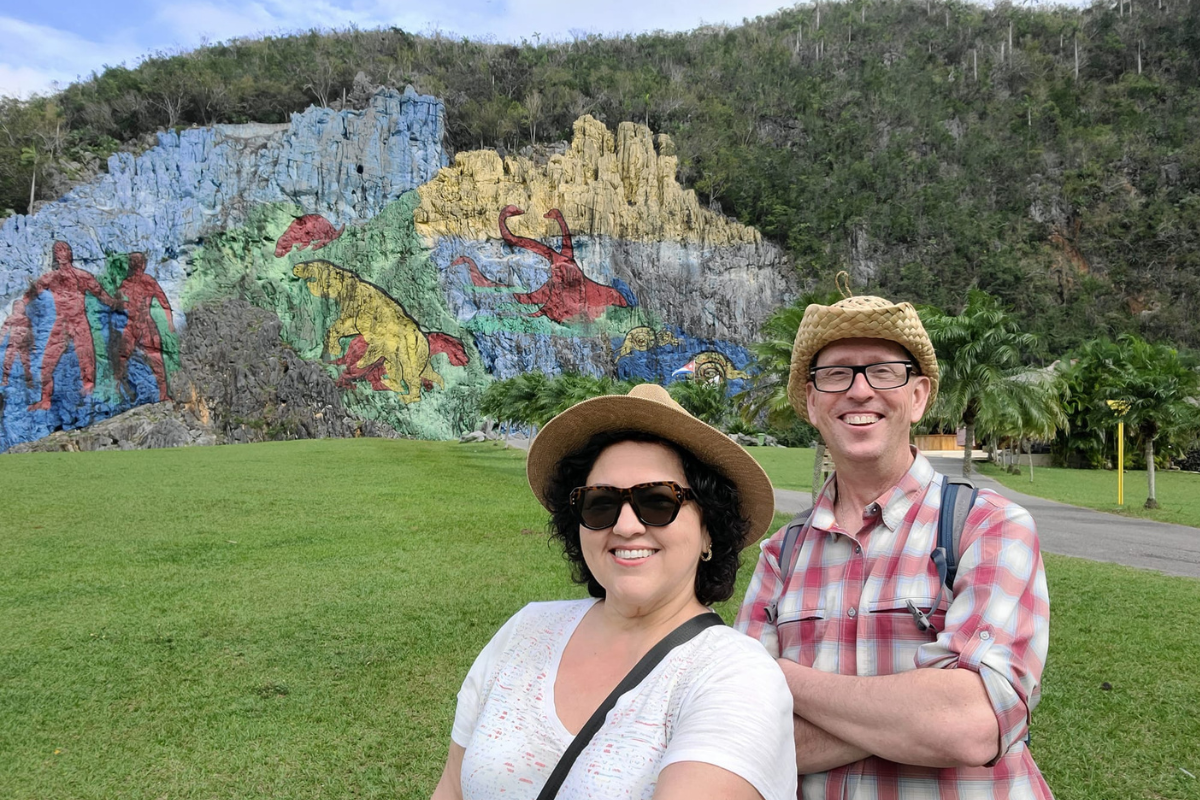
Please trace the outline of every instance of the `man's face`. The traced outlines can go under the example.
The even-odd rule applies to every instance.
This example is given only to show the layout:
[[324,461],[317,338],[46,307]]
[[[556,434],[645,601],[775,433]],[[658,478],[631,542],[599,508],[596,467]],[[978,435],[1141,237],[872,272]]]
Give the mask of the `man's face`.
[[[924,413],[930,390],[929,378],[913,375],[905,386],[882,390],[871,388],[864,374],[857,374],[848,390],[838,393],[818,392],[810,379],[806,387],[807,409],[810,420],[818,428],[836,460],[848,462],[886,462],[894,458],[898,464],[907,460],[910,429]],[[819,352],[814,366],[858,366],[891,361],[914,361],[905,349],[897,343],[878,339],[846,339],[833,342]]]

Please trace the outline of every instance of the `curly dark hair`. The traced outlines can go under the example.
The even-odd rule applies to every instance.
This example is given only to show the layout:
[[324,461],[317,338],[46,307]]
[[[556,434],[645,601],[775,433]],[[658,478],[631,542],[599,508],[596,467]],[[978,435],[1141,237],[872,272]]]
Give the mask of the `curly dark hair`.
[[614,431],[594,435],[585,446],[560,460],[550,478],[546,493],[551,515],[548,527],[552,540],[558,540],[572,569],[572,579],[578,584],[586,584],[591,597],[604,598],[606,592],[590,572],[582,553],[579,522],[570,508],[570,494],[573,489],[586,484],[587,476],[602,451],[615,444],[627,441],[654,443],[667,447],[679,456],[687,481],[693,492],[711,541],[712,560],[699,562],[695,582],[696,597],[701,604],[708,605],[731,598],[740,562],[740,550],[750,525],[740,512],[740,499],[736,485],[715,468],[701,461],[688,451],[668,440],[640,431]]

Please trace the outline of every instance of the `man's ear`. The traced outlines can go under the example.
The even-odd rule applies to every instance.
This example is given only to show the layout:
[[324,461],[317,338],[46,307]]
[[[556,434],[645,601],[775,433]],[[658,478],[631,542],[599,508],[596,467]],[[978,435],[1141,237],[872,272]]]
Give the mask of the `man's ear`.
[[913,378],[911,382],[913,387],[912,394],[913,401],[912,406],[912,412],[910,422],[913,424],[919,422],[924,415],[928,404],[931,388],[931,381],[927,376],[921,375]]
[[808,416],[810,422],[815,419],[813,403],[814,399],[814,395],[816,391],[813,383],[810,381],[805,384],[805,397]]

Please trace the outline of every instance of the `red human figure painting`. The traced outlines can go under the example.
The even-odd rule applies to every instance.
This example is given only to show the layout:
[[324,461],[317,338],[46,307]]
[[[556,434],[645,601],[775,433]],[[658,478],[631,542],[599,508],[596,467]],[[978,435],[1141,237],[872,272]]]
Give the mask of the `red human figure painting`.
[[556,220],[562,233],[562,245],[559,251],[532,239],[512,235],[507,226],[507,219],[524,214],[523,210],[511,204],[499,214],[499,228],[503,240],[511,246],[531,251],[544,258],[550,263],[550,278],[540,287],[532,292],[514,294],[513,299],[522,304],[536,304],[542,307],[529,316],[544,316],[558,323],[580,317],[593,321],[611,307],[626,307],[637,303],[617,289],[589,279],[575,261],[571,234],[559,209],[551,209],[543,217]]
[[8,337],[2,369],[0,373],[0,385],[6,385],[13,365],[18,357],[23,364],[26,385],[32,387],[31,353],[34,341],[34,336],[31,322],[26,314],[26,298],[20,297],[13,302],[11,314],[0,327],[0,343],[4,340],[6,333]]
[[71,246],[64,241],[55,241],[52,248],[53,258],[52,269],[38,278],[26,295],[27,301],[31,301],[41,292],[49,292],[54,300],[55,317],[42,358],[41,367],[42,392],[40,401],[30,406],[29,410],[50,410],[54,385],[54,371],[69,344],[73,344],[79,365],[84,394],[92,393],[95,382],[95,355],[91,331],[86,312],[86,294],[90,293],[110,308],[119,309],[119,302],[105,292],[93,275],[74,266]]
[[123,331],[114,373],[119,383],[124,381],[130,357],[140,347],[155,376],[159,391],[159,402],[168,400],[168,388],[163,358],[161,337],[151,313],[153,300],[157,300],[165,313],[169,330],[174,331],[172,312],[168,299],[156,280],[145,273],[146,260],[143,252],[130,253],[128,274],[118,288],[117,294],[123,299],[127,321]]

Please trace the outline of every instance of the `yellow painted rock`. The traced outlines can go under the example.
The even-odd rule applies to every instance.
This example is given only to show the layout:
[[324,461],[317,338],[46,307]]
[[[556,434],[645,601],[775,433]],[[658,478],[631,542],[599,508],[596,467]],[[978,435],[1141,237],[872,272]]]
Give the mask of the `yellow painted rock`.
[[423,237],[457,236],[475,240],[500,238],[497,221],[500,210],[511,203],[526,213],[512,225],[514,234],[542,240],[560,235],[556,222],[542,218],[551,208],[560,209],[573,233],[587,235],[604,235],[626,240],[696,242],[711,246],[761,242],[760,232],[702,207],[694,191],[684,189],[676,179],[678,162],[669,136],[654,136],[646,126],[622,121],[615,136],[602,124],[587,114],[574,122],[574,138],[566,154],[553,154],[545,166],[520,156],[502,159],[494,150],[460,152],[453,164],[440,170],[434,179],[418,188],[421,201],[414,213],[417,230]]

